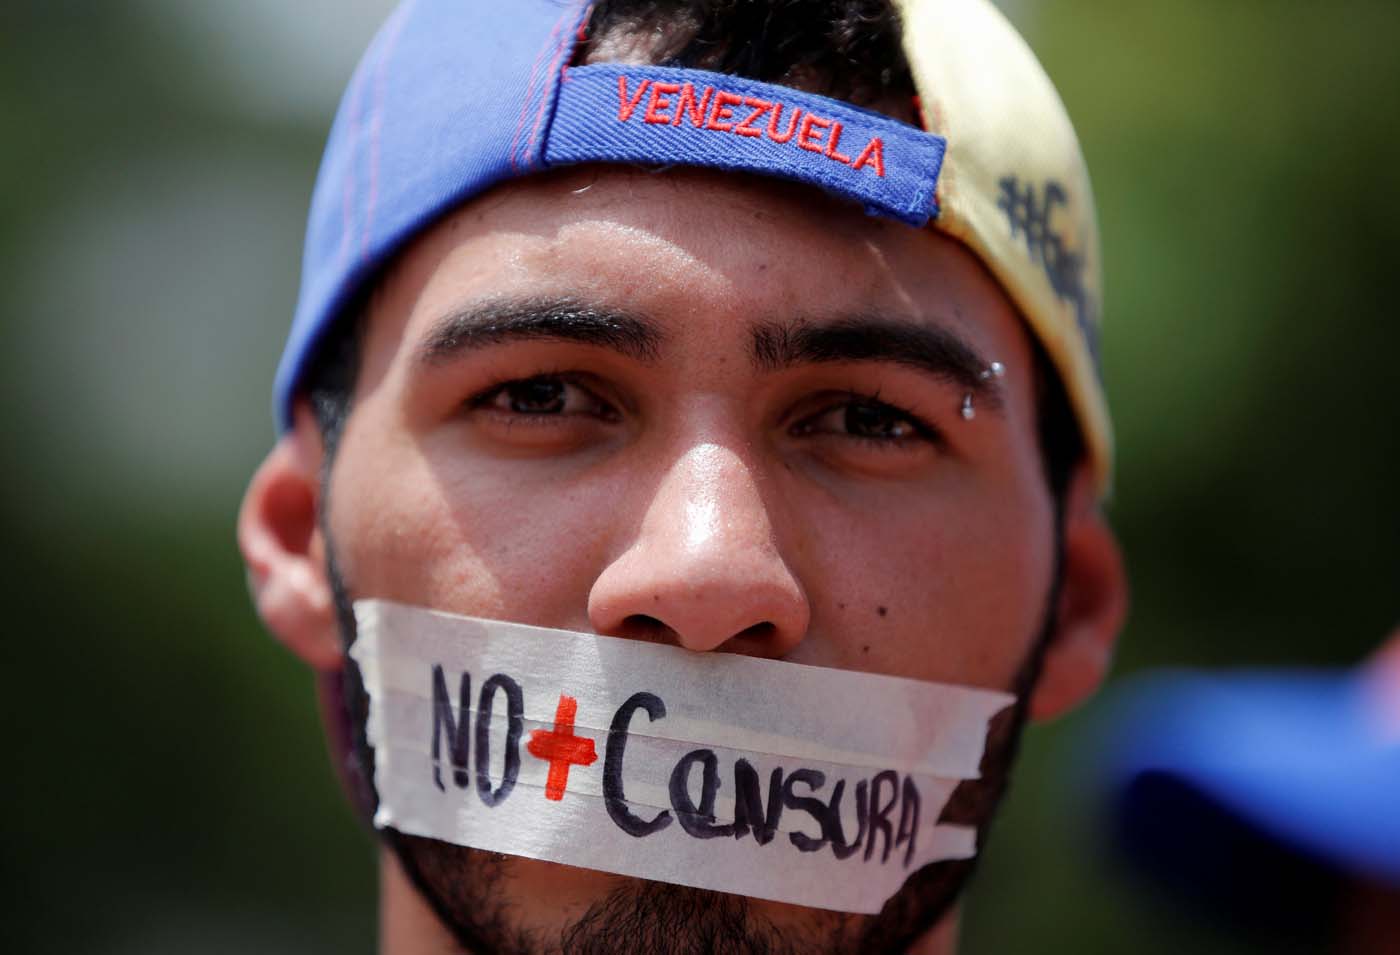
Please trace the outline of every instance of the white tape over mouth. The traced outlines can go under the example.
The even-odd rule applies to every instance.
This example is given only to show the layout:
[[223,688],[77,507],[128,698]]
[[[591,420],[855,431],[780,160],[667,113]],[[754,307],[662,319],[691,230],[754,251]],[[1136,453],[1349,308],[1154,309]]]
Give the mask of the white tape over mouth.
[[1011,694],[720,653],[697,653],[671,646],[450,615],[378,600],[355,602],[358,636],[351,650],[370,698],[367,739],[375,751],[376,826],[465,846],[658,881],[846,912],[875,913],[923,864],[975,855],[975,830],[936,822],[958,781],[977,778],[990,719],[1015,701]]

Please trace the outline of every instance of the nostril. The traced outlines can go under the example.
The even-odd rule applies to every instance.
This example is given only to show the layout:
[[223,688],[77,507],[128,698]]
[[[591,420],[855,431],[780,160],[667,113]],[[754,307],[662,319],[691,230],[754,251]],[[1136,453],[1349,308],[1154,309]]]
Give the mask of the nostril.
[[763,622],[748,627],[736,634],[734,640],[761,642],[771,640],[776,633],[776,626],[770,622]]
[[623,620],[620,628],[616,635],[628,638],[650,640],[660,642],[665,641],[673,632],[671,628],[659,619],[646,614],[633,614],[628,616]]
[[[660,619],[646,614],[633,614],[625,617],[619,628],[611,633],[616,636],[653,642],[688,644],[677,630]],[[777,634],[777,626],[767,621],[752,625],[719,642],[740,647],[752,647],[772,642]]]

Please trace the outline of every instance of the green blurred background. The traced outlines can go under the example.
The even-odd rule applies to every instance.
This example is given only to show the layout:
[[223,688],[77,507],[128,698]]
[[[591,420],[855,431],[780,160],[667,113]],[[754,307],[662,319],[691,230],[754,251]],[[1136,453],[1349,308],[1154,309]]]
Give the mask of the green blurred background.
[[[317,162],[338,94],[389,0],[126,0],[8,0],[0,10],[0,429],[3,435],[4,718],[11,730],[2,819],[7,952],[372,952],[375,854],[338,792],[324,752],[308,673],[262,633],[247,600],[231,527],[242,486],[271,441],[269,382],[294,301],[303,221]],[[1165,665],[1344,664],[1363,655],[1400,618],[1400,410],[1395,309],[1400,233],[1400,3],[1187,0],[1140,4],[1004,2],[1054,77],[1077,123],[1095,179],[1107,261],[1106,377],[1118,428],[1121,466],[1112,510],[1134,575],[1135,601],[1116,676]],[[1014,790],[970,899],[966,952],[1246,952],[1251,943],[1160,898],[1104,853],[1083,793],[1094,708],[1032,733]]]

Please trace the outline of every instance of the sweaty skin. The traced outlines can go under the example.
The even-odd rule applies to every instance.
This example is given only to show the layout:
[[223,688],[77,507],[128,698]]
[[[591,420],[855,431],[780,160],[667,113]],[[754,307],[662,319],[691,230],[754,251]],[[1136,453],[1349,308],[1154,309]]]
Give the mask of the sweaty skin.
[[[955,240],[868,216],[799,186],[702,172],[584,168],[510,183],[437,223],[402,253],[370,299],[352,412],[336,455],[321,525],[321,441],[306,404],[251,486],[239,527],[261,614],[275,632],[323,673],[343,665],[324,567],[328,533],[350,597],[380,597],[454,612],[834,667],[998,689],[1011,688],[1050,612],[1054,634],[1029,711],[1049,717],[1079,702],[1101,679],[1125,607],[1121,565],[1082,468],[1066,501],[1063,580],[1058,605],[1047,608],[1054,571],[1053,511],[1037,444],[1033,361],[1026,331],[1003,291]],[[951,372],[888,356],[864,361],[810,353],[777,363],[756,358],[755,339],[783,343],[808,328],[855,320],[939,331],[983,362],[1005,367],[968,420],[959,413],[970,387]],[[630,880],[531,860],[492,856],[484,891],[505,909],[509,929],[553,948],[570,925]],[[448,317],[546,301],[635,318],[655,336],[643,353],[552,337],[481,336],[422,355]],[[452,951],[448,936],[386,850],[383,857],[382,932],[386,952]],[[748,908],[791,944],[853,928],[858,919],[755,900]],[[955,917],[923,936],[917,951],[952,951]]]

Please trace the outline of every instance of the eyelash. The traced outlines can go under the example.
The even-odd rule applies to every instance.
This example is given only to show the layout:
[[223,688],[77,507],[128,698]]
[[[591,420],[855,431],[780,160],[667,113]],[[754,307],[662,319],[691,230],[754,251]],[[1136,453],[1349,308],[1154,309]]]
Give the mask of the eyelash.
[[[509,389],[544,382],[557,382],[577,388],[605,411],[597,416],[605,420],[617,420],[618,414],[612,403],[598,395],[596,388],[589,387],[584,376],[564,371],[547,370],[524,376],[513,376],[499,380],[476,393],[465,402],[466,407],[472,410],[485,409]],[[523,418],[548,418],[565,416],[546,413],[503,411],[501,413]]]
[[830,394],[831,403],[824,403],[820,409],[804,416],[788,429],[792,433],[801,434],[804,426],[810,426],[819,419],[833,413],[859,406],[885,414],[910,425],[914,432],[911,436],[886,438],[850,433],[843,434],[845,438],[869,446],[881,449],[902,448],[913,442],[923,441],[941,448],[946,443],[940,430],[917,414],[880,399],[878,391],[871,393],[850,390]]
[[[789,433],[797,436],[826,434],[815,429],[815,423],[825,416],[858,406],[892,417],[897,422],[907,422],[915,433],[909,436],[885,437],[848,433],[838,435],[866,446],[887,450],[904,447],[913,442],[924,441],[941,448],[945,445],[945,438],[940,430],[916,414],[882,400],[878,391],[871,393],[850,390],[828,393],[817,410],[805,414],[788,428]],[[561,413],[509,411],[488,408],[509,389],[541,382],[557,382],[577,388],[604,411],[592,415],[606,421],[615,421],[620,417],[613,404],[598,395],[597,390],[586,383],[586,376],[559,370],[548,370],[529,375],[504,378],[484,388],[464,403],[471,410],[489,409],[518,419],[536,419],[542,423],[546,419],[575,416]]]

